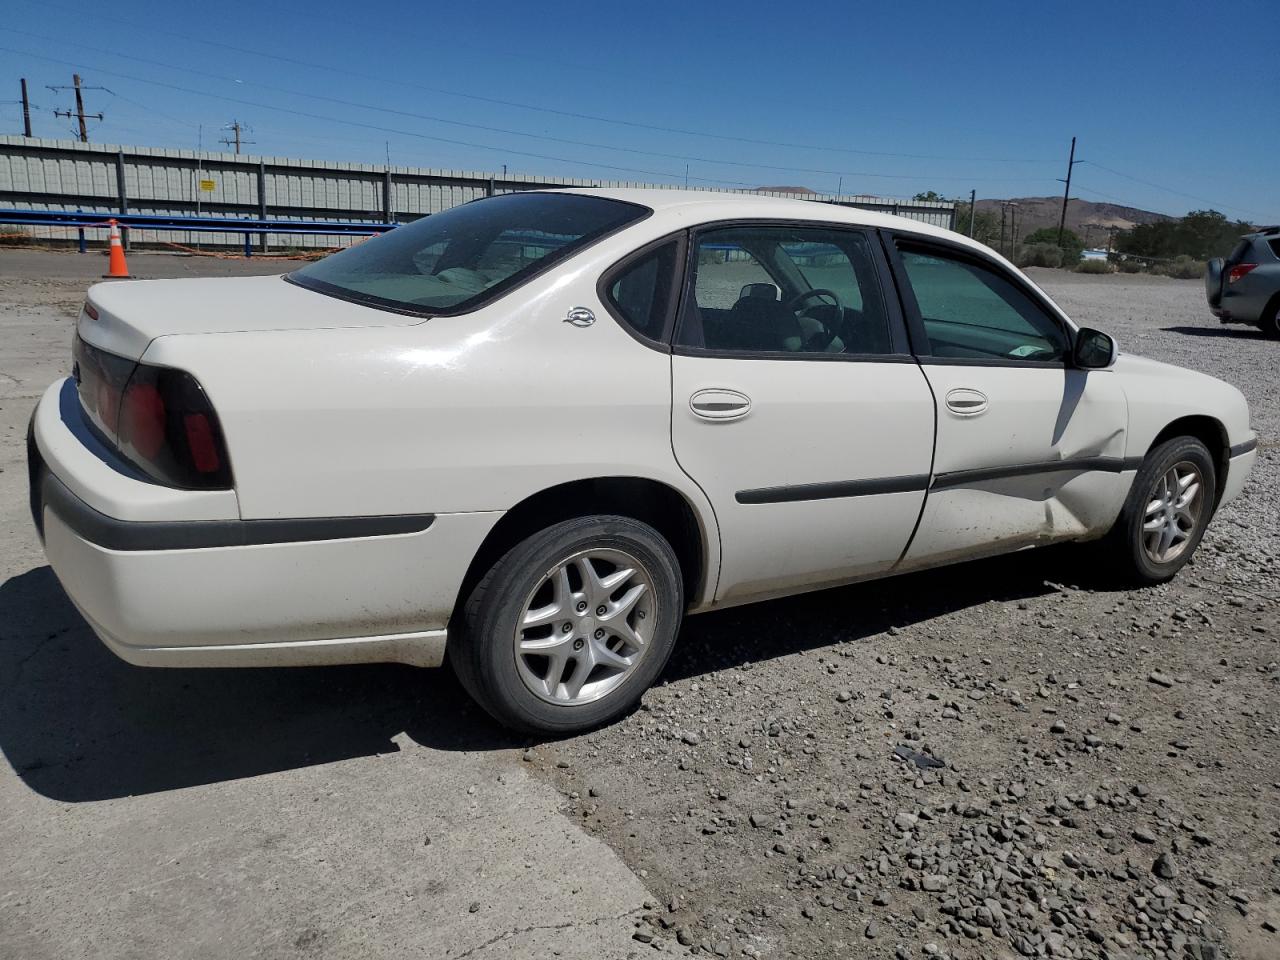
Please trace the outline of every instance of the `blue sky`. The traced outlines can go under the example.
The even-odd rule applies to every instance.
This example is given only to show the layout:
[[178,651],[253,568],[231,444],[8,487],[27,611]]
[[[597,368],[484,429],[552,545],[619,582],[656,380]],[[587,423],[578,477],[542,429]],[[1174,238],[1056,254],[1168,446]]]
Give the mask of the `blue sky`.
[[[1239,0],[1219,13],[1193,0],[1078,2],[1003,0],[782,4],[746,2],[441,3],[223,0],[215,5],[149,0],[8,0],[0,32],[0,101],[17,97],[19,75],[31,85],[36,135],[70,137],[69,122],[50,113],[71,103],[70,91],[50,92],[78,68],[89,85],[110,88],[86,93],[87,110],[107,114],[89,133],[97,142],[215,148],[233,117],[250,125],[250,153],[407,165],[683,183],[700,186],[804,185],[820,191],[905,196],[931,188],[947,196],[1004,197],[1059,194],[1071,136],[1079,137],[1072,195],[1178,214],[1207,207],[1257,222],[1280,223],[1280,54],[1280,2]],[[19,107],[0,102],[0,130],[21,132]]]

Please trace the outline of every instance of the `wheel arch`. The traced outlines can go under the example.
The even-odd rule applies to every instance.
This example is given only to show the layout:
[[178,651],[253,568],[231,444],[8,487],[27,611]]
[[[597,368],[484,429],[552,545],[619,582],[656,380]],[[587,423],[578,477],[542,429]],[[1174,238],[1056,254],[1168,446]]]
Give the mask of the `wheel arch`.
[[559,484],[530,495],[507,511],[485,538],[473,558],[462,581],[455,607],[455,617],[480,579],[495,562],[521,540],[552,524],[577,517],[598,514],[614,514],[639,520],[652,526],[670,543],[680,563],[687,607],[697,607],[709,599],[718,560],[718,536],[713,520],[695,506],[686,495],[667,483],[649,478],[632,476],[610,476],[580,479]]
[[1156,436],[1147,449],[1148,454],[1162,443],[1179,436],[1191,436],[1201,441],[1207,448],[1213,460],[1215,471],[1214,507],[1216,508],[1224,490],[1230,461],[1230,445],[1226,428],[1220,421],[1210,415],[1190,415],[1176,419],[1165,426]]

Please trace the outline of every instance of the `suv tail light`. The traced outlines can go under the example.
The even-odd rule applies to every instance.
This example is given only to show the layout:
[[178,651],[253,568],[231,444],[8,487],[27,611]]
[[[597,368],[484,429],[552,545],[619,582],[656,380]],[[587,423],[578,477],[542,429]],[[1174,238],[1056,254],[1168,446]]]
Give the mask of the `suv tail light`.
[[1246,275],[1259,265],[1256,263],[1239,263],[1231,266],[1228,271],[1227,278],[1228,283],[1234,283]]
[[81,404],[92,426],[121,456],[155,481],[170,486],[189,489],[224,489],[232,487],[230,466],[219,421],[203,389],[191,374],[177,369],[138,363],[88,345],[77,336],[74,344],[75,372]]

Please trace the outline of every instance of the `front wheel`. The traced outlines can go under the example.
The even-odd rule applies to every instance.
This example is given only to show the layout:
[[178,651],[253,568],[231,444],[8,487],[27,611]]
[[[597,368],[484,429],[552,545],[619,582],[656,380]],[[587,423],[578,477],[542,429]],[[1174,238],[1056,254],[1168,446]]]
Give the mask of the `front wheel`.
[[1113,558],[1127,578],[1142,584],[1156,584],[1169,581],[1189,561],[1204,533],[1214,508],[1216,484],[1216,473],[1212,457],[1203,443],[1196,438],[1184,436],[1172,439],[1153,449],[1143,461],[1122,511],[1110,536]]
[[622,516],[591,516],[560,522],[518,543],[495,564],[472,591],[450,643],[450,660],[462,684],[480,705],[504,725],[526,732],[565,734],[599,726],[629,711],[661,672],[673,648],[684,607],[682,579],[677,558],[668,542],[649,525]]

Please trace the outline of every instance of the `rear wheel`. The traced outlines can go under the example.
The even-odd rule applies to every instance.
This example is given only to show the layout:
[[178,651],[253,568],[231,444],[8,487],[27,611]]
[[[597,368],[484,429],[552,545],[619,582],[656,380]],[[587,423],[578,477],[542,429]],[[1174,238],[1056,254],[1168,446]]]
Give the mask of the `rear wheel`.
[[1213,512],[1216,474],[1212,457],[1203,443],[1192,437],[1183,436],[1169,440],[1152,450],[1143,461],[1122,511],[1110,536],[1111,555],[1126,578],[1145,585],[1167,582],[1189,561],[1201,539]]
[[503,724],[522,731],[561,734],[590,729],[629,711],[661,672],[673,648],[684,606],[682,580],[677,559],[668,542],[649,525],[621,516],[593,516],[561,522],[522,541],[496,562],[467,599],[458,628],[450,639],[450,659],[461,682],[480,705]]
[[1260,327],[1268,336],[1274,339],[1280,339],[1280,297],[1267,306],[1260,320]]

